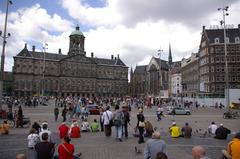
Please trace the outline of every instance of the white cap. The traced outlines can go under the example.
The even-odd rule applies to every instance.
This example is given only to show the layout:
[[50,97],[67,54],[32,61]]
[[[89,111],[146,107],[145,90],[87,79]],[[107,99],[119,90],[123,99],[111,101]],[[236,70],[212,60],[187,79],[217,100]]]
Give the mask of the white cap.
[[221,126],[223,126],[222,122],[220,125]]
[[176,125],[176,122],[172,122],[172,125]]

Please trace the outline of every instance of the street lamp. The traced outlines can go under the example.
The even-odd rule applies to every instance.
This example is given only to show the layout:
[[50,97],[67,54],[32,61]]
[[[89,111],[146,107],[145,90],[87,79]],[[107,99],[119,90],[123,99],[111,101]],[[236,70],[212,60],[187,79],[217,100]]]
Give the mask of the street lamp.
[[5,46],[7,42],[6,41],[7,38],[11,36],[11,34],[10,33],[6,34],[7,26],[8,10],[9,4],[12,4],[12,1],[11,0],[7,0],[7,4],[5,5],[7,5],[6,9],[5,22],[3,34],[3,37],[2,35],[2,31],[0,31],[0,35],[3,39],[2,51],[1,60],[1,68],[0,83],[0,100],[4,99],[3,98],[3,85],[4,75],[4,71],[5,55]]
[[227,55],[227,51],[226,36],[226,25],[225,16],[228,16],[229,14],[227,12],[229,8],[229,6],[225,6],[227,7],[219,8],[218,7],[218,11],[222,11],[223,16],[223,20],[220,21],[220,24],[223,25],[224,35],[224,44],[225,60],[225,81],[226,85],[225,94],[226,101],[226,105],[229,109],[230,102],[229,93],[229,83],[228,68]]
[[44,43],[43,48],[42,46],[43,52],[43,63],[42,76],[42,98],[44,95],[44,88],[45,90],[44,85],[45,81],[44,83],[45,77],[45,56],[48,45],[47,43]]

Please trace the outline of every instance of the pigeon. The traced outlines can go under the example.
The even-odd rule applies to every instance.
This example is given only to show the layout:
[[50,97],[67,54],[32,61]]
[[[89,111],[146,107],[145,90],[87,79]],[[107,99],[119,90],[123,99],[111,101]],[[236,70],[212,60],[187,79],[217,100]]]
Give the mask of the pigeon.
[[139,150],[135,145],[135,153],[138,154],[142,153],[141,150]]

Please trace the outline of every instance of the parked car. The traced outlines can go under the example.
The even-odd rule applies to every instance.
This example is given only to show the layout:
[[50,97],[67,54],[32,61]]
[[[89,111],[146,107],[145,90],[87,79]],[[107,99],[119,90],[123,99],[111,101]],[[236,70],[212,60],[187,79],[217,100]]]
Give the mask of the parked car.
[[173,110],[168,113],[171,115],[190,115],[191,114],[190,110],[179,107],[175,107],[172,109]]
[[87,105],[87,109],[91,115],[92,114],[99,115],[100,111],[99,113],[99,106],[98,106],[95,104],[90,104],[92,105]]

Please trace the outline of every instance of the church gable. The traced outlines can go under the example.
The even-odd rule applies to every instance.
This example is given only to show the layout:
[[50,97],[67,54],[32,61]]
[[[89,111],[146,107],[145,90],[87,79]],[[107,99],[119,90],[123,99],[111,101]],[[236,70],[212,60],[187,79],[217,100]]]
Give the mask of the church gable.
[[75,62],[80,63],[91,63],[96,64],[95,61],[90,58],[80,54],[76,54],[78,55],[68,56],[67,57],[62,59],[61,61],[72,62],[77,63]]

